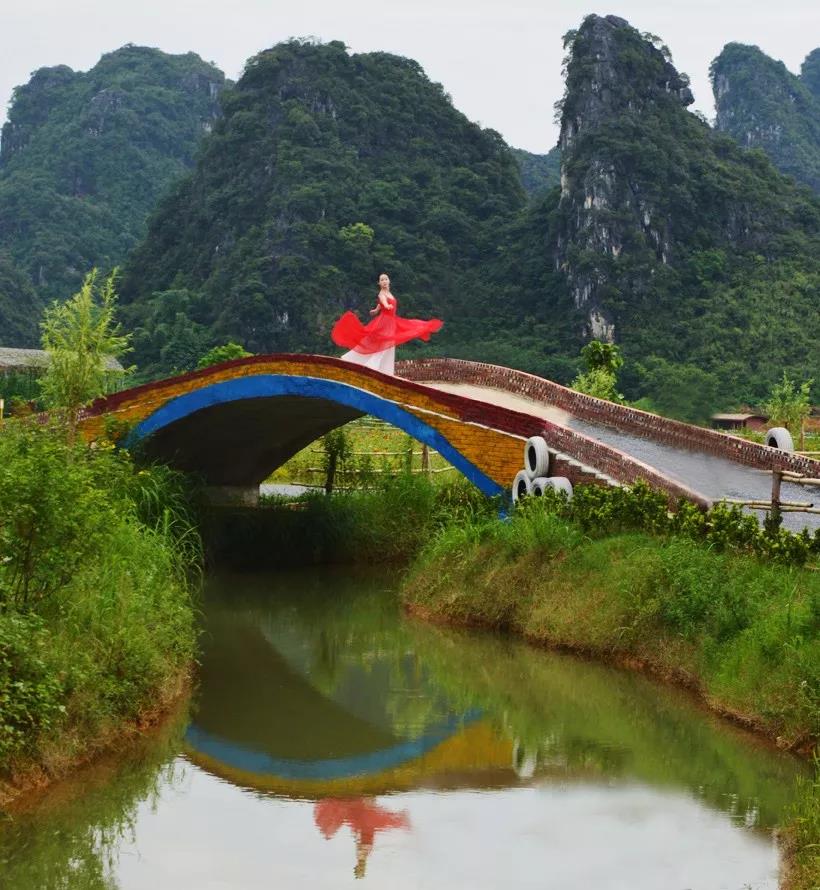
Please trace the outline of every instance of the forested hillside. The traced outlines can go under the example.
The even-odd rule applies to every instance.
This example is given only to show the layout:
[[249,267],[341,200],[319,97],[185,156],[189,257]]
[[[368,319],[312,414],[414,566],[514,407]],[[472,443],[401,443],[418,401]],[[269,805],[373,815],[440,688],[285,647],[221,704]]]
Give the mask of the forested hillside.
[[615,17],[588,16],[578,31],[567,35],[567,77],[561,117],[562,189],[548,239],[576,306],[584,312],[586,333],[620,341],[627,356],[626,392],[637,396],[679,381],[681,389],[716,385],[723,400],[757,400],[785,368],[802,378],[820,375],[820,202],[777,171],[763,153],[744,150],[729,136],[716,132],[686,108],[692,101],[687,79],[675,70],[667,49]]
[[494,304],[494,292],[485,279],[498,247],[497,229],[526,204],[514,155],[496,132],[479,128],[454,108],[440,85],[430,82],[416,62],[384,53],[349,54],[339,41],[321,45],[291,40],[251,58],[240,81],[223,97],[223,115],[205,144],[195,172],[175,189],[153,218],[148,237],[128,262],[122,293],[137,333],[137,359],[153,368],[186,367],[201,348],[217,340],[240,339],[250,351],[301,350],[331,352],[329,333],[333,320],[346,308],[364,310],[374,303],[377,274],[388,270],[404,314],[444,314],[450,337],[470,339],[470,320]]
[[[6,342],[32,340],[43,299],[69,294],[88,267],[121,261],[161,192],[145,236],[127,258],[121,288],[127,325],[135,331],[136,359],[144,376],[191,368],[210,346],[234,338],[253,351],[334,351],[328,336],[333,320],[347,307],[363,313],[373,302],[377,273],[389,272],[404,315],[440,315],[446,326],[422,352],[490,360],[568,381],[577,371],[579,349],[590,336],[618,341],[626,357],[621,390],[667,412],[698,419],[717,408],[758,401],[785,370],[802,379],[820,375],[820,202],[757,151],[750,151],[687,110],[693,99],[666,46],[616,17],[590,16],[566,37],[566,90],[560,105],[560,145],[545,156],[510,149],[498,134],[469,122],[414,61],[384,53],[350,54],[341,42],[290,41],[254,56],[237,84],[221,92],[223,76],[193,55],[174,57],[130,46],[111,54],[87,74],[45,68],[17,92],[3,136],[0,175],[0,317]],[[751,48],[730,45],[714,66],[724,97],[751,96],[743,78],[759,64],[788,90],[798,80]],[[820,88],[820,52],[807,57],[797,86],[808,108]],[[748,106],[738,99],[733,106],[736,121]]]
[[781,171],[808,185],[820,195],[820,92],[816,89],[820,83],[820,50],[806,58],[803,75],[799,77],[788,71],[783,63],[770,58],[756,47],[733,43],[727,45],[713,63],[710,70],[717,112],[716,128],[732,135],[742,146],[763,149]]
[[91,266],[109,267],[121,262],[130,247],[145,234],[147,217],[166,188],[191,166],[202,134],[211,128],[218,113],[218,95],[224,84],[224,74],[192,53],[175,57],[151,48],[128,46],[106,55],[89,72],[76,72],[65,66],[37,70],[29,82],[15,90],[0,144],[0,251],[17,270],[0,276],[0,311],[3,321],[0,342],[21,346],[35,339],[39,312],[31,313],[15,292],[27,294],[33,285],[38,303],[71,295]]
[[560,183],[560,153],[557,148],[553,148],[545,155],[536,154],[520,149],[513,149],[513,154],[520,168],[522,181],[525,191],[532,197],[539,197]]
[[[327,336],[333,320],[345,307],[363,310],[370,305],[376,274],[389,271],[404,312],[442,315],[446,327],[424,351],[503,362],[565,380],[573,375],[579,346],[590,336],[619,341],[627,358],[623,383],[628,397],[648,396],[662,409],[699,416],[711,407],[759,399],[785,369],[802,378],[820,375],[820,204],[772,166],[762,153],[748,152],[686,109],[692,101],[687,79],[675,70],[668,49],[616,17],[589,16],[566,40],[566,91],[560,106],[562,183],[525,202],[512,152],[497,135],[468,122],[414,62],[383,54],[349,55],[342,44],[282,44],[251,59],[241,80],[224,98],[224,116],[208,139],[195,172],[180,184],[155,215],[147,238],[129,261],[124,287],[131,322],[137,330],[138,360],[155,371],[191,366],[196,355],[214,342],[236,337],[252,350],[332,350]],[[554,180],[545,159],[518,154],[530,192]]]

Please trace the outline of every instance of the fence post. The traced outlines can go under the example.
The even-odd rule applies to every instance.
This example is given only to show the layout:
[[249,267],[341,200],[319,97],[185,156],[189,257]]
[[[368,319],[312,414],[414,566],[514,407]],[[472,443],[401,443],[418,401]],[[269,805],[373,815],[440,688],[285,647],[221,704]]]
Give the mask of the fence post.
[[772,505],[771,516],[771,520],[773,527],[779,527],[782,522],[782,514],[780,509],[781,503],[781,487],[783,475],[782,470],[774,469],[772,477],[772,482],[771,501]]
[[422,446],[421,459],[421,468],[424,473],[428,475],[430,474],[430,466],[429,449],[427,444],[423,442]]

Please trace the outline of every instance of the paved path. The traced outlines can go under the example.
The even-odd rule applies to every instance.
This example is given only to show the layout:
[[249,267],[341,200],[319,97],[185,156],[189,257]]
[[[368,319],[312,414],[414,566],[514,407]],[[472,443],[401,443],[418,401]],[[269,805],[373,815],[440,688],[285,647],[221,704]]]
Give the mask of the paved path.
[[[460,395],[485,401],[525,413],[538,416],[596,439],[646,463],[673,479],[714,500],[728,498],[769,500],[771,495],[771,474],[719,457],[676,447],[623,433],[609,426],[579,419],[560,408],[501,390],[468,384],[428,383],[433,387]],[[820,489],[798,486],[784,481],[781,494],[783,500],[820,503]],[[820,528],[820,515],[797,513],[785,513],[784,525],[792,530]],[[759,517],[763,516],[762,511],[750,511]]]

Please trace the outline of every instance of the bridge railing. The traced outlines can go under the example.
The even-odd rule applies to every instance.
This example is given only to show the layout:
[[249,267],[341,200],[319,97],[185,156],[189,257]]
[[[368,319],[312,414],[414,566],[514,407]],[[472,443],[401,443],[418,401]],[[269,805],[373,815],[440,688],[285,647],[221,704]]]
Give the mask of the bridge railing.
[[580,393],[544,378],[513,369],[490,364],[457,359],[433,358],[402,361],[396,364],[396,373],[415,382],[450,382],[492,387],[556,406],[580,419],[605,424],[622,431],[665,444],[718,456],[765,471],[778,470],[812,476],[820,476],[820,462],[808,456],[785,452],[722,432],[696,426]]

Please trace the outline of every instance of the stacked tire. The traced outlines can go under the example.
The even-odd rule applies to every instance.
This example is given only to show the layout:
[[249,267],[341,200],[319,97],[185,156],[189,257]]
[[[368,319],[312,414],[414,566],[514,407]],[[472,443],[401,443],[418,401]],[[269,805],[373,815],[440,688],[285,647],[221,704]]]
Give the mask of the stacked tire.
[[550,460],[550,453],[545,439],[541,436],[533,436],[526,441],[524,451],[524,469],[517,473],[512,483],[512,499],[515,504],[527,496],[543,496],[546,491],[551,490],[562,492],[570,499],[573,491],[571,482],[565,477],[557,477],[549,476]]

